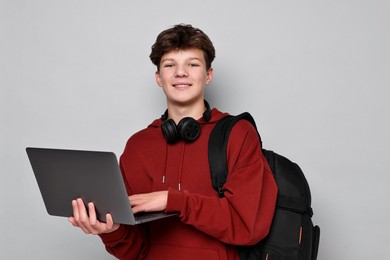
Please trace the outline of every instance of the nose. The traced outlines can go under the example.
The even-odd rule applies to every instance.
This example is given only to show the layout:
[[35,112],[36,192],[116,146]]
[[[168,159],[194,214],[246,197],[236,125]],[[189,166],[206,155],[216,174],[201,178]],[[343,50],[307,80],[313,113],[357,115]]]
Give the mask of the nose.
[[178,77],[184,77],[188,76],[188,71],[187,71],[185,66],[179,66],[175,67],[177,68],[175,72],[175,76]]

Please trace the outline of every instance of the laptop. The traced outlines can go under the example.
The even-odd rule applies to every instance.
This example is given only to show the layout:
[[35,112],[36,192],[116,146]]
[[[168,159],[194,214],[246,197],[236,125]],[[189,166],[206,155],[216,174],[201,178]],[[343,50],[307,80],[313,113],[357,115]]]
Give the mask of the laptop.
[[133,215],[131,207],[119,167],[117,158],[115,154],[111,152],[91,151],[57,149],[45,148],[27,147],[26,150],[48,214],[55,216],[69,217],[73,215],[73,211],[71,203],[73,199],[82,198],[84,203],[93,202],[95,206],[98,220],[102,222],[106,221],[105,215],[109,213],[112,215],[114,223],[134,225],[172,216],[178,213],[152,212],[137,214]]

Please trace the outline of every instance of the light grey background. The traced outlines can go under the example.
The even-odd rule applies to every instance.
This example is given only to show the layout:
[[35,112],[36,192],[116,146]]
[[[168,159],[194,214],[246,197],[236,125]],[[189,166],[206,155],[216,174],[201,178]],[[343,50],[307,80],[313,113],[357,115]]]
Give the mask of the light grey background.
[[319,259],[389,259],[389,158],[390,30],[390,1],[339,0],[335,1],[225,1],[220,0],[191,2],[179,1],[135,1],[69,0],[65,1],[41,0],[0,0],[0,81],[1,87],[0,106],[0,259],[110,259],[98,237],[87,236],[71,226],[66,219],[47,215],[25,151],[25,146],[37,146],[80,149],[112,150],[119,156],[128,137],[145,126],[165,110],[165,99],[154,81],[155,68],[149,60],[150,48],[159,32],[177,23],[189,23],[204,30],[215,44],[217,55],[214,65],[216,79],[206,92],[211,105],[234,114],[247,110],[255,116],[266,147],[278,151],[300,164],[311,186],[315,222],[322,227]]

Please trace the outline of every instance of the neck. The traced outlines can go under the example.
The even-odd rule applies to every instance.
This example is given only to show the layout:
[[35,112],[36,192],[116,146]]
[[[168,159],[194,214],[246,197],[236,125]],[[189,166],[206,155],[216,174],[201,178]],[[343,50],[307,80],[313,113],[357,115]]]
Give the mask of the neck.
[[168,104],[168,118],[169,118],[173,119],[177,124],[182,118],[187,117],[191,117],[197,120],[203,116],[203,114],[206,110],[205,103],[204,105],[204,100],[201,100],[201,102],[197,102],[190,105],[170,104]]

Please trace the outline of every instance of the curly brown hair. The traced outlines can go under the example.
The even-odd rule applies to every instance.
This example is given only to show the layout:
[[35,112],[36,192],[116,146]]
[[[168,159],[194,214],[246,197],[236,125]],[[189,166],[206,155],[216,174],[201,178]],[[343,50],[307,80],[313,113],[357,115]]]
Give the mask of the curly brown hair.
[[154,65],[156,65],[158,70],[160,69],[160,62],[163,55],[171,51],[176,50],[183,50],[193,48],[199,49],[203,51],[206,64],[206,69],[212,68],[210,67],[215,57],[215,49],[212,42],[209,38],[204,32],[197,28],[192,27],[192,25],[178,24],[173,27],[163,31],[158,35],[155,43],[153,44],[152,49],[150,56],[149,56]]

